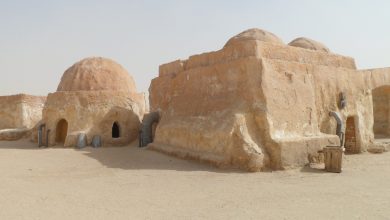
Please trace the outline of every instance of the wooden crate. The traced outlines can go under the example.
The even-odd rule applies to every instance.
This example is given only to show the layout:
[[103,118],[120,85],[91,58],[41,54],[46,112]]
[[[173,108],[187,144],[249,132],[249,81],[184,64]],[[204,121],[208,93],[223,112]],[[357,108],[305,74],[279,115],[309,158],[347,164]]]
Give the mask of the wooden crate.
[[324,156],[325,168],[325,169],[327,172],[331,172],[340,173],[342,170],[342,160],[343,156],[344,148],[343,148],[339,146],[328,146],[323,149]]

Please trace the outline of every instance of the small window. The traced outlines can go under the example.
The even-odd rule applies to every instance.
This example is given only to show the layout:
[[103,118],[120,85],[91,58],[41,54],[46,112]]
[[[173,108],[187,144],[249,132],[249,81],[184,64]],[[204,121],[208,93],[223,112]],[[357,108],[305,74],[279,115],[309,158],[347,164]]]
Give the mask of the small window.
[[117,122],[114,122],[112,128],[112,138],[119,138],[120,136],[120,130],[119,126]]

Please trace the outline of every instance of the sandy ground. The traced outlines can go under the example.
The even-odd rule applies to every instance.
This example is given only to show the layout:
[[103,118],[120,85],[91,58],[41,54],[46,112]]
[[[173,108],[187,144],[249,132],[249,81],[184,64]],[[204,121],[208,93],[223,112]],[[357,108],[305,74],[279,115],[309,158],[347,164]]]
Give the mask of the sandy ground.
[[327,173],[309,167],[293,170],[262,173],[243,173],[236,170],[220,170],[207,165],[181,160],[148,150],[132,147],[92,149],[86,148],[81,150],[60,148],[38,149],[29,141],[0,142],[0,219],[390,219],[390,153],[375,154],[347,155],[344,161],[344,169],[342,174]]

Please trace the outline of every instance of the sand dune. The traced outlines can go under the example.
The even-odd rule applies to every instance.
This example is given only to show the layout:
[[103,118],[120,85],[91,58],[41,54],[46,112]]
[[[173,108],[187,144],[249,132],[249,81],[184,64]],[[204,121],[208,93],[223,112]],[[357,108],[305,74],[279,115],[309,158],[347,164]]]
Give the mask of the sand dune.
[[27,141],[0,142],[0,219],[387,219],[390,215],[390,190],[388,186],[390,179],[390,153],[376,155],[370,154],[346,155],[343,173],[339,174],[327,173],[309,167],[293,170],[263,173],[246,173],[235,170],[222,170],[211,167],[206,164],[200,164],[171,157],[156,152],[138,148],[134,145],[120,148],[86,148],[81,150],[60,148],[37,149],[34,144]]

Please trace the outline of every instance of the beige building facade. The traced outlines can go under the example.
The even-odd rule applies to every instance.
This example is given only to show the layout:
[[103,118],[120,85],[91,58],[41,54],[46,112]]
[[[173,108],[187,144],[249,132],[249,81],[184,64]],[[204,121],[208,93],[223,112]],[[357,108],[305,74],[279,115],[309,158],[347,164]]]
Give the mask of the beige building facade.
[[276,170],[299,166],[320,160],[319,150],[326,146],[344,144],[347,153],[358,153],[374,148],[386,149],[385,138],[389,136],[389,106],[390,68],[367,70],[358,70],[353,58],[332,53],[324,44],[305,38],[297,38],[287,45],[272,33],[258,29],[249,29],[230,39],[222,49],[217,51],[191,56],[186,60],[178,60],[160,66],[159,76],[152,80],[150,88],[150,102],[151,110],[160,112],[161,117],[156,130],[152,148],[177,156],[211,162],[219,166],[231,166],[253,171],[270,169]]

